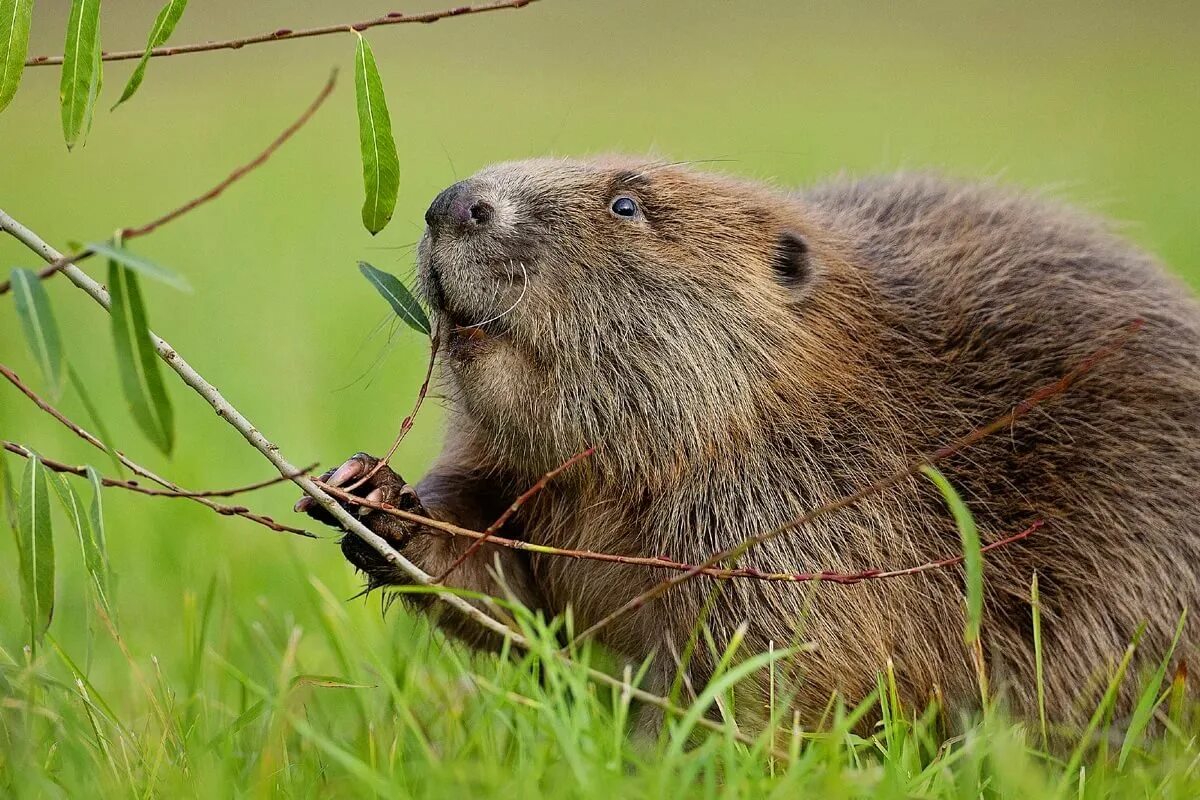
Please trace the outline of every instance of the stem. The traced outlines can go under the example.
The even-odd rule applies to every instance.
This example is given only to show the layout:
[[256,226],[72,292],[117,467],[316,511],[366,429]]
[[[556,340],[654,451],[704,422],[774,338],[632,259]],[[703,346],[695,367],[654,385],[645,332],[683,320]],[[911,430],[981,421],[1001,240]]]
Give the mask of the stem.
[[[432,23],[446,18],[472,15],[507,9],[519,9],[538,0],[504,0],[477,6],[461,6],[444,10],[411,14],[391,12],[381,17],[350,23],[345,23],[295,30],[285,28],[266,33],[239,38],[183,45],[158,47],[150,51],[150,57],[161,57],[226,49],[239,49],[246,46],[303,38],[366,30],[373,27],[415,23]],[[102,53],[101,61],[114,61],[140,59],[146,51],[142,49]],[[32,56],[24,62],[27,67],[55,65],[63,63],[63,56]]]

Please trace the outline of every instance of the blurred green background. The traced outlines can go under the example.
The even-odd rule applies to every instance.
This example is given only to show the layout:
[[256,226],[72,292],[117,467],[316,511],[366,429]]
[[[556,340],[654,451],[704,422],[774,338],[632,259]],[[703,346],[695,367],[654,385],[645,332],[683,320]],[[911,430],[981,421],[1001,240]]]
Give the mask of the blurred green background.
[[[215,202],[135,244],[135,250],[186,275],[196,289],[190,296],[144,281],[153,325],[297,463],[334,464],[359,449],[384,451],[410,406],[426,360],[423,345],[411,332],[374,331],[388,310],[354,268],[358,258],[407,276],[426,205],[439,189],[492,161],[537,155],[630,151],[680,159],[722,159],[712,167],[795,186],[836,173],[932,167],[958,175],[994,177],[1051,191],[1118,219],[1132,236],[1200,286],[1200,3],[828,4],[545,0],[525,9],[368,32],[385,81],[402,165],[400,202],[390,227],[372,239],[358,221],[362,192],[352,85],[353,36],[343,35],[152,61],[141,92],[115,113],[108,112],[134,62],[108,63],[101,106],[86,145],[68,155],[60,134],[57,68],[29,68],[13,105],[0,116],[0,206],[60,248],[148,220],[206,188],[259,150],[311,100],[333,66],[341,69],[339,90],[314,121],[266,165]],[[217,574],[245,615],[290,618],[310,631],[317,626],[302,584],[312,574],[344,598],[359,588],[330,537],[312,542],[219,516],[185,501],[139,497],[107,492],[108,536],[125,636],[135,658],[180,653],[181,615]],[[171,379],[179,433],[175,457],[161,458],[131,424],[117,385],[106,316],[61,278],[48,284],[71,363],[85,377],[118,443],[133,457],[190,488],[229,486],[267,477],[271,467],[189,391]],[[177,43],[368,18],[388,9],[377,2],[193,1],[171,42]],[[0,386],[0,434],[63,460],[109,465],[7,386]],[[77,549],[60,519],[58,608],[51,632],[67,644],[83,642],[85,593]],[[103,8],[102,36],[105,49],[140,48],[160,3],[126,0]],[[0,645],[13,654],[23,642],[12,538],[0,537]],[[399,471],[415,480],[438,448],[440,412],[435,398],[398,456]],[[0,298],[0,359],[40,386],[18,330],[11,298]],[[31,54],[61,53],[67,3],[41,3],[35,8]],[[346,608],[369,642],[387,643],[386,628],[407,622],[381,619],[376,603],[355,601]],[[295,491],[284,486],[243,498],[253,509],[291,521]],[[0,267],[39,266],[30,252],[0,236]],[[124,673],[125,662],[97,658],[98,682]],[[69,391],[61,404],[72,417],[87,419]],[[428,0],[400,6],[409,11],[439,6]]]

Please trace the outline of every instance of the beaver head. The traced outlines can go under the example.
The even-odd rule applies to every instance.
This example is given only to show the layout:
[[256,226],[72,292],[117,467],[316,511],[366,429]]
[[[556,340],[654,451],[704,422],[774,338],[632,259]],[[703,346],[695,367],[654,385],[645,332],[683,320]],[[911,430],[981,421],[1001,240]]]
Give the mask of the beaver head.
[[452,391],[504,456],[527,464],[533,471],[549,468],[586,446],[621,438],[620,466],[646,470],[720,455],[720,448],[743,448],[762,436],[764,415],[778,421],[780,394],[793,406],[798,392],[779,388],[795,379],[798,359],[815,355],[807,310],[829,277],[832,251],[808,229],[800,203],[780,192],[681,166],[628,158],[608,157],[585,160],[540,159],[494,165],[440,192],[426,213],[427,228],[418,251],[421,288],[438,315]]

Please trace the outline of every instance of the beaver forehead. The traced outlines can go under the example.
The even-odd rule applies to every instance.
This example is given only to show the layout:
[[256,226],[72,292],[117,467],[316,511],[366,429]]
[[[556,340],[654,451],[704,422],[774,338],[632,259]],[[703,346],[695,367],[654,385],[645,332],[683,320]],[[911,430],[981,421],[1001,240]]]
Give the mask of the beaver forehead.
[[619,155],[605,155],[586,159],[544,158],[499,163],[486,168],[473,176],[481,185],[516,202],[542,208],[585,209],[604,203],[620,194],[629,194],[643,201],[648,214],[654,222],[702,223],[705,231],[716,232],[731,226],[773,226],[788,216],[791,204],[786,196],[762,185],[716,173],[694,169],[683,163]]

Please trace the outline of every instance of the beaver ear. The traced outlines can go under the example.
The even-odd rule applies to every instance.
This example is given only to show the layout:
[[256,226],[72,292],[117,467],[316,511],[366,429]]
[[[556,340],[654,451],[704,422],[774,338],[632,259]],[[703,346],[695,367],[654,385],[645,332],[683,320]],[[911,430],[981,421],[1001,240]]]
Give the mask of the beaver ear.
[[804,237],[794,232],[789,231],[783,233],[778,237],[772,259],[772,266],[778,278],[785,286],[800,287],[807,282],[812,272],[808,245]]

